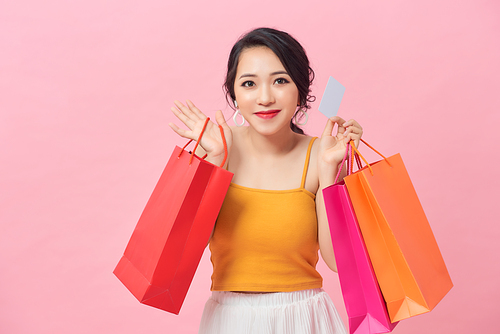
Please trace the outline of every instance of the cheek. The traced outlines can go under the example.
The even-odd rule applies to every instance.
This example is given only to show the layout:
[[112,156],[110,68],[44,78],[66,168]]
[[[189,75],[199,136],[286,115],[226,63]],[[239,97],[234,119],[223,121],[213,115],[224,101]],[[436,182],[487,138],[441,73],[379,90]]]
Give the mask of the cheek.
[[237,101],[240,107],[241,106],[247,104],[251,99],[251,98],[250,94],[236,90],[235,91],[235,96]]
[[252,89],[247,89],[243,87],[235,87],[234,91],[235,93],[236,100],[237,100],[239,104],[242,103],[254,102],[258,95],[258,90]]
[[291,89],[283,91],[282,94],[282,99],[287,101],[287,103],[296,106],[299,104],[300,104],[300,99],[298,90],[295,88],[291,88]]

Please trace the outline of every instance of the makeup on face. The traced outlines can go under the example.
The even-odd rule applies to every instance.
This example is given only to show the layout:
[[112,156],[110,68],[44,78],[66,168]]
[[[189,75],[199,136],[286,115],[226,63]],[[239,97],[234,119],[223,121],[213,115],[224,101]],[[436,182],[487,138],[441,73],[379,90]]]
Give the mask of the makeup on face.
[[277,109],[272,109],[274,110],[268,110],[256,112],[255,115],[260,118],[265,119],[271,119],[277,116],[281,110]]
[[235,95],[241,115],[248,121],[251,126],[259,127],[259,131],[274,131],[279,128],[285,127],[289,127],[289,123],[297,108],[297,102],[299,98],[298,90],[290,76],[277,56],[269,48],[253,48],[243,51],[240,56],[234,87]]

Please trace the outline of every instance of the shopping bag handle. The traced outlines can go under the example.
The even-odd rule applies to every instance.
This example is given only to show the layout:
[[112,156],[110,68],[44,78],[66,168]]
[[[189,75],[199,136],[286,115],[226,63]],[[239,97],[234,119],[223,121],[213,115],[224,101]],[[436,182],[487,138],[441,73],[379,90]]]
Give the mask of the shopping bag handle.
[[[373,171],[370,165],[366,160],[360,153],[355,146],[353,141],[350,141],[350,145],[355,152],[354,155],[361,157],[361,158],[369,169],[371,173],[371,175],[373,175]],[[360,139],[362,142],[378,154],[388,163],[391,168],[392,166],[390,162],[389,162],[387,158],[374,148],[365,141],[362,139]],[[351,166],[352,168],[352,163]]]
[[[205,121],[204,125],[199,136],[197,140],[189,161],[189,165],[191,165],[193,157],[200,142],[207,125],[210,119],[208,116]],[[221,167],[223,167],[227,159],[228,154],[227,143],[225,138],[223,129],[221,125],[219,125],[219,128],[221,135],[224,147],[224,154],[225,152],[224,158],[220,166]],[[185,144],[178,156],[179,157],[185,149],[193,140],[194,139],[190,139],[187,144]],[[206,154],[201,158],[204,159],[207,157],[207,154]]]
[[[356,153],[352,154],[352,148],[349,142],[349,146],[348,144],[350,150],[349,154],[348,167],[348,175],[349,175],[353,173],[353,164],[354,166],[353,159],[357,160],[356,161],[356,165],[357,163],[358,170],[362,168],[362,164],[359,155]],[[351,139],[350,143],[352,141]]]
[[[346,151],[343,159],[340,166],[342,167],[339,169],[335,179],[334,185],[335,184],[337,183],[340,176],[342,170],[344,166],[344,164],[348,156],[349,156],[351,152],[351,148],[349,145],[346,147]],[[349,165],[347,169],[348,170],[348,174],[350,174],[350,170],[352,173],[352,169],[349,169]]]
[[346,152],[342,161],[340,165],[341,167],[338,172],[334,183],[337,183],[344,166],[346,159],[348,163],[347,166],[347,174],[349,175],[353,173],[353,156],[354,156],[359,170],[360,168],[361,170],[362,166],[359,156],[356,154],[352,154],[352,149],[350,144],[348,143],[346,147]]
[[[359,152],[355,146],[354,141],[350,140],[346,148],[346,152],[343,159],[341,163],[341,167],[338,172],[334,183],[337,183],[344,165],[344,164],[347,159],[347,174],[349,175],[353,173],[353,159],[355,159],[359,170],[362,168],[362,164],[360,158],[361,157],[370,171],[373,176],[373,171],[370,165],[366,160]],[[388,159],[383,155],[362,139],[360,139],[362,142],[378,154],[392,167],[392,166]]]

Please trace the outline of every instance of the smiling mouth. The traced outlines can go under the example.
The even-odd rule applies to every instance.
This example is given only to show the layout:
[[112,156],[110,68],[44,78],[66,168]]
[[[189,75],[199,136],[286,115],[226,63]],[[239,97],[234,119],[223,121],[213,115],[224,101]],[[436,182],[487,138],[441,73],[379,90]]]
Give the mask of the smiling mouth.
[[262,111],[255,113],[255,115],[261,118],[265,119],[269,119],[273,118],[279,114],[280,110],[269,110],[265,111]]

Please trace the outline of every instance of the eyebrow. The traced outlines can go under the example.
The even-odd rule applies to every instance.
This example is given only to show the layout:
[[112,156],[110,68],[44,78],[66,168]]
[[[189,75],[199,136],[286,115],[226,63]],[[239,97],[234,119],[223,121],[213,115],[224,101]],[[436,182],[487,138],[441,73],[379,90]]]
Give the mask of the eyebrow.
[[[242,74],[238,79],[240,79],[246,77],[257,77],[257,75],[256,74],[244,73],[246,74]],[[289,75],[286,71],[275,71],[277,72],[273,72],[270,74],[271,76],[280,74],[284,74]]]

